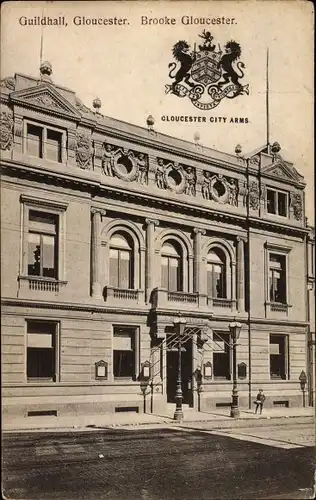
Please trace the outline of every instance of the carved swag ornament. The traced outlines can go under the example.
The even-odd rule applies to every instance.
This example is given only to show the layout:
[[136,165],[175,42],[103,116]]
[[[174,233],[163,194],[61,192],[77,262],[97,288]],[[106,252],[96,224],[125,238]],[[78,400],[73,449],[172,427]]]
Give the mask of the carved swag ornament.
[[0,144],[1,150],[7,150],[11,149],[12,144],[13,140],[13,121],[12,114],[5,111],[2,111],[0,117]]

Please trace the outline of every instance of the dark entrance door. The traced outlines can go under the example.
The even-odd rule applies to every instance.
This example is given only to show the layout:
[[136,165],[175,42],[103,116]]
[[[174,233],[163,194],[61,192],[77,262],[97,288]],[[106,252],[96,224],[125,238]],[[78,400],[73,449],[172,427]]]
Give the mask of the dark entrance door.
[[[183,403],[191,405],[192,401],[191,381],[192,375],[192,338],[183,343],[182,346],[181,367],[182,371],[182,381]],[[176,387],[178,371],[178,347],[173,345],[172,349],[167,347],[167,400],[169,402],[175,403]],[[167,345],[168,347],[168,336],[167,338]]]

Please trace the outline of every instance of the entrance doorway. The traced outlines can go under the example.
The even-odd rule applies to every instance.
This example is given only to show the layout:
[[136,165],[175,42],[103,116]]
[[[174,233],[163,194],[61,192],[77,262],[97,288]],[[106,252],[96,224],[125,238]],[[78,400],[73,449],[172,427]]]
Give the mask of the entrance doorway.
[[[192,406],[193,401],[192,394],[192,337],[185,342],[182,343],[181,360],[182,382],[183,403]],[[172,347],[168,347],[167,348],[167,402],[175,403],[176,390],[178,370],[178,346],[173,343]],[[168,335],[167,337],[167,346],[168,346]]]

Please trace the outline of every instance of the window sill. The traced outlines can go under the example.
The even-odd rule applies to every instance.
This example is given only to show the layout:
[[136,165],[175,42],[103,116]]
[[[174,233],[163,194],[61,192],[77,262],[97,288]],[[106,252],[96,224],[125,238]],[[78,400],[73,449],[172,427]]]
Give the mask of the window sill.
[[54,384],[57,382],[52,378],[48,378],[45,377],[41,378],[27,378],[27,382],[28,384],[32,383],[37,384],[46,383],[50,384]]
[[268,212],[266,212],[268,216],[270,216],[278,218],[284,220],[289,219],[289,216],[287,215],[282,215],[274,213],[271,213],[267,211]]
[[34,291],[51,292],[58,293],[61,286],[65,286],[68,282],[51,278],[35,276],[19,276],[18,279],[22,283],[28,282],[28,289]]

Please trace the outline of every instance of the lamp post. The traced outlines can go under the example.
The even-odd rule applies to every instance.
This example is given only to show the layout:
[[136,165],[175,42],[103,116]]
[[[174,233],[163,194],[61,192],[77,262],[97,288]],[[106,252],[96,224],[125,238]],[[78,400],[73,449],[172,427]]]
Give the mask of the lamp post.
[[177,333],[179,337],[178,342],[178,368],[177,373],[176,396],[176,407],[174,415],[174,420],[180,421],[183,419],[182,400],[183,402],[182,383],[182,369],[181,365],[182,345],[182,338],[185,328],[186,322],[182,317],[174,321],[174,325]]
[[231,335],[231,340],[233,359],[232,358],[233,366],[233,381],[232,398],[231,411],[230,416],[233,418],[238,418],[240,414],[239,408],[238,397],[237,372],[236,353],[237,341],[240,335],[242,325],[240,323],[233,321],[229,326],[230,331]]

